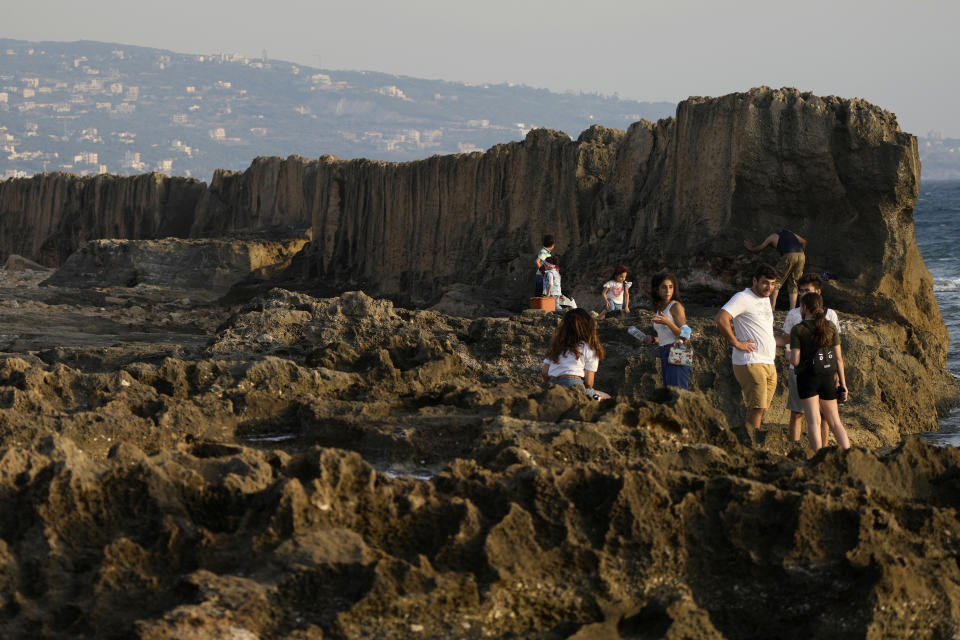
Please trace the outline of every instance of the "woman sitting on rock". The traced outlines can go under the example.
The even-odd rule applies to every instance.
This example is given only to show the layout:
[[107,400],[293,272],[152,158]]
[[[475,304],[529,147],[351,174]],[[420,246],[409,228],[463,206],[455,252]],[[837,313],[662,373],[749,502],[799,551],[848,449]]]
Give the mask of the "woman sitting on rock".
[[803,321],[792,328],[790,335],[790,361],[795,367],[798,394],[807,420],[809,444],[814,452],[826,444],[821,441],[821,411],[839,445],[842,449],[850,449],[849,439],[839,416],[837,400],[846,401],[848,397],[839,336],[832,323],[826,320],[822,298],[818,293],[811,292],[802,295],[800,308]]
[[608,394],[593,389],[595,376],[600,361],[606,355],[597,335],[597,321],[584,309],[571,309],[565,313],[551,340],[546,357],[543,361],[542,374],[544,380],[550,383],[566,387],[577,386],[584,388],[588,395],[596,399],[609,398]]

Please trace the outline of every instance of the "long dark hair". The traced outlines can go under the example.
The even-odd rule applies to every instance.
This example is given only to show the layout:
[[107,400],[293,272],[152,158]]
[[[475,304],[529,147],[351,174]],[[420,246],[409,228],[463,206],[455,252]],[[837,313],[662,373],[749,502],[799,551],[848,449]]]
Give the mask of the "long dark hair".
[[597,322],[589,313],[582,309],[576,308],[567,311],[553,336],[547,352],[547,358],[556,363],[564,352],[571,352],[578,360],[581,355],[578,344],[584,342],[593,349],[600,360],[605,357],[604,349],[600,343],[597,334]]
[[826,320],[825,313],[823,306],[823,300],[820,294],[814,292],[810,292],[803,295],[801,299],[801,306],[803,307],[814,316],[813,320],[814,328],[813,334],[815,346],[820,347],[831,346],[832,340],[832,336],[830,330],[830,323]]
[[669,280],[673,284],[674,288],[673,294],[671,301],[680,302],[678,280],[675,275],[669,272],[661,272],[656,274],[651,278],[650,295],[656,309],[662,309],[669,302],[661,300],[658,290],[660,285],[665,281]]

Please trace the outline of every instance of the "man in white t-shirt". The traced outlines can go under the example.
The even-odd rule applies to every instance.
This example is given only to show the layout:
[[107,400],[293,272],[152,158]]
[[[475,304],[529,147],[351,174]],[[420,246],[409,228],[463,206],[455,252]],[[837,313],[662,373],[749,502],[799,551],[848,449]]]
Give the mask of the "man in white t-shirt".
[[765,410],[769,407],[776,390],[777,375],[775,366],[776,342],[774,331],[774,319],[769,297],[773,292],[777,277],[776,269],[767,264],[760,264],[754,272],[752,286],[734,295],[717,314],[715,321],[720,333],[732,346],[732,361],[734,374],[740,385],[746,409],[746,423],[755,429],[760,427]]
[[[801,434],[801,427],[804,414],[798,393],[794,365],[789,367],[787,408],[790,412],[789,427],[790,439],[794,442],[799,442]],[[788,312],[782,328],[785,335],[778,337],[777,342],[778,346],[784,346],[788,361],[790,354],[790,333],[793,327],[801,322],[802,318],[799,305]],[[798,279],[798,288],[800,300],[807,293],[821,293],[822,282],[818,274],[806,274]],[[840,325],[838,317],[835,311],[828,308],[825,313],[826,319],[834,324],[838,334],[840,333]],[[829,425],[822,419],[821,424],[821,442],[826,443],[829,432]]]

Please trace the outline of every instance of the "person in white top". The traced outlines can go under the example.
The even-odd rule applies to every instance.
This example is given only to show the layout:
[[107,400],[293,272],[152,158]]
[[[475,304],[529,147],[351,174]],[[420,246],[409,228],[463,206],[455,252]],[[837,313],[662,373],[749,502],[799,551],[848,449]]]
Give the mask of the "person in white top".
[[558,266],[558,259],[554,256],[548,256],[544,262],[544,273],[542,297],[555,297],[555,307],[556,312],[560,310],[560,299],[562,295],[561,288],[561,278]]
[[629,313],[630,309],[630,297],[629,290],[633,283],[626,281],[628,270],[624,265],[616,268],[611,279],[604,283],[602,294],[604,302],[604,309],[600,312],[599,317],[603,319],[608,312],[622,311],[624,313]]
[[547,257],[551,256],[555,246],[555,241],[552,235],[543,235],[543,245],[537,254],[536,263],[537,270],[535,277],[535,296],[542,296],[543,288],[543,274],[541,270],[541,266]]
[[[800,442],[802,421],[804,414],[802,404],[798,393],[795,367],[790,363],[788,378],[788,394],[787,407],[790,411],[789,426],[790,439],[794,442]],[[798,305],[789,311],[783,324],[782,329],[785,334],[777,338],[777,345],[785,347],[785,354],[789,362],[791,350],[789,345],[790,333],[793,327],[802,322],[801,309]],[[822,280],[817,274],[805,274],[797,280],[800,298],[807,293],[814,293],[821,294]],[[825,313],[825,318],[834,325],[838,334],[840,333],[840,325],[838,317],[835,311],[828,308]],[[829,433],[829,423],[825,420],[821,420],[821,442],[826,444]]]
[[681,338],[683,328],[686,324],[685,309],[679,298],[679,285],[677,279],[673,274],[664,272],[654,275],[651,279],[650,297],[653,301],[654,311],[653,322],[658,344],[658,355],[661,362],[661,375],[663,385],[685,389],[689,388],[691,367],[669,364],[669,353],[672,345]]
[[746,423],[755,429],[760,427],[765,410],[769,407],[776,390],[777,375],[775,365],[776,341],[774,333],[774,319],[769,297],[773,292],[777,277],[776,269],[767,264],[760,264],[753,274],[752,286],[734,295],[717,314],[715,322],[721,334],[732,346],[732,361],[734,374],[742,389],[742,395],[746,408]]
[[594,390],[595,373],[598,369],[599,361],[604,358],[605,353],[597,335],[597,321],[584,309],[571,309],[565,313],[551,340],[546,357],[544,358],[541,371],[544,381],[561,386],[578,386],[585,389],[588,395],[597,399],[610,398],[608,394]]

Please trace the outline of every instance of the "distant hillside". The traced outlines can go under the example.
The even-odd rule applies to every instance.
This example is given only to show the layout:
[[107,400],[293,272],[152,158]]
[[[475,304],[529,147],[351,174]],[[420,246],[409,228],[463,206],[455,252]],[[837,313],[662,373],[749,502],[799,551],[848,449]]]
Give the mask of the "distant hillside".
[[656,120],[674,115],[675,104],[640,102],[596,94],[562,93],[509,84],[476,85],[368,72],[323,70],[281,61],[248,58],[232,54],[188,55],[157,49],[96,42],[28,42],[0,38],[0,178],[59,170],[85,175],[106,172],[125,175],[154,171],[209,180],[215,168],[244,169],[258,155],[319,157],[323,154],[400,161],[475,150],[522,138],[532,127],[561,130],[574,137],[593,124],[623,129],[639,119]]

